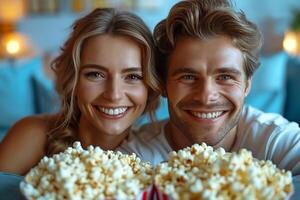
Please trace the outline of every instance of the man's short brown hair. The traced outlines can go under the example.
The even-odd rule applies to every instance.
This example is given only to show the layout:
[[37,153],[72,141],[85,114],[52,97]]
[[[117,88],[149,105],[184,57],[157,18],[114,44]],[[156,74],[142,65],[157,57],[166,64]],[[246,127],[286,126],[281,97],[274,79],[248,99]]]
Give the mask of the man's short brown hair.
[[156,66],[156,73],[160,80],[161,84],[165,84],[167,69],[167,63],[169,55],[174,49],[178,38],[185,36],[193,37],[202,40],[217,36],[225,36],[231,39],[234,46],[238,48],[242,52],[244,61],[244,68],[247,78],[251,77],[259,65],[259,53],[262,43],[261,33],[253,23],[248,20],[242,11],[237,12],[233,8],[230,2],[226,0],[185,0],[178,3],[172,7],[167,18],[158,23],[154,30],[154,38],[157,46],[160,52],[159,60]]

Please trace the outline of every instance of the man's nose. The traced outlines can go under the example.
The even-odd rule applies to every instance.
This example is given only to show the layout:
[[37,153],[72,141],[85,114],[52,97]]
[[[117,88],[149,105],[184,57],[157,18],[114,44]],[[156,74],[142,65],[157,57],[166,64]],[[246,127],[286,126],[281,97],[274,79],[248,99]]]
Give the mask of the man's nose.
[[121,99],[123,95],[123,88],[121,81],[117,79],[119,78],[114,78],[110,80],[109,80],[106,85],[105,91],[103,95],[105,98],[111,101],[116,101]]
[[199,80],[199,83],[195,85],[194,91],[196,92],[192,95],[194,95],[194,99],[204,104],[209,104],[215,102],[219,97],[219,90],[217,85],[213,80],[209,79],[207,80]]

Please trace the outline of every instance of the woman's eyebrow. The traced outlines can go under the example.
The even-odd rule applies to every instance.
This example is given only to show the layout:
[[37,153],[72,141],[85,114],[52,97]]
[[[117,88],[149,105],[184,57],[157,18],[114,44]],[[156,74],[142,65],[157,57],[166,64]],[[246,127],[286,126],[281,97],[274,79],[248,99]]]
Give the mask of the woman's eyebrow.
[[[86,65],[81,65],[80,68],[80,70],[86,69],[87,68],[98,69],[106,72],[109,71],[108,68],[101,65],[95,64],[84,64]],[[135,72],[142,72],[142,68],[140,67],[127,67],[129,68],[122,69],[121,73],[122,71],[122,73]]]
[[108,71],[107,68],[101,65],[95,64],[85,64],[80,66],[80,71],[87,68],[98,69],[104,71]]
[[126,68],[122,70],[122,73],[135,72],[142,72],[142,69],[139,67],[129,67],[131,68]]

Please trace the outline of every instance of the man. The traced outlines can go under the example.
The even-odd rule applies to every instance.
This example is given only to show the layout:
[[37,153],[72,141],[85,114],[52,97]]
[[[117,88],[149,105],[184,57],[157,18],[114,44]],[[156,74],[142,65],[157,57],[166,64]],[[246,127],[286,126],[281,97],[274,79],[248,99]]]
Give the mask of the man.
[[[221,146],[227,151],[236,151],[242,148],[250,150],[255,158],[266,160],[270,160],[280,168],[291,170],[294,175],[300,175],[300,130],[298,124],[289,122],[279,115],[264,113],[251,107],[244,105],[244,100],[250,90],[252,75],[259,65],[258,57],[261,45],[261,35],[254,24],[247,20],[243,13],[234,11],[226,0],[191,0],[178,2],[171,10],[168,17],[157,25],[154,31],[155,39],[162,57],[156,70],[162,86],[162,93],[168,100],[170,119],[156,124],[150,124],[141,128],[139,134],[131,135],[127,142],[123,143],[121,150],[128,152],[134,152],[147,161],[156,164],[167,159],[169,151],[178,150],[196,143],[204,142],[216,148]],[[159,132],[154,131],[155,126],[159,126]]]

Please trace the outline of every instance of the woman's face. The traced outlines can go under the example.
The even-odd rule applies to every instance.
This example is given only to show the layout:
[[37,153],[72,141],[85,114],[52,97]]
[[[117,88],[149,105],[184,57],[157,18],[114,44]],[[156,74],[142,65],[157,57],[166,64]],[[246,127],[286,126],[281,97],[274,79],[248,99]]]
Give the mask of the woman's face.
[[81,113],[80,122],[80,126],[84,126],[84,130],[88,129],[91,132],[99,134],[119,135],[128,129],[143,112],[145,108],[148,95],[147,87],[143,81],[142,58],[141,46],[136,42],[128,37],[123,36],[101,35],[92,37],[85,41],[81,54],[81,60],[78,85],[77,90],[77,102]]

